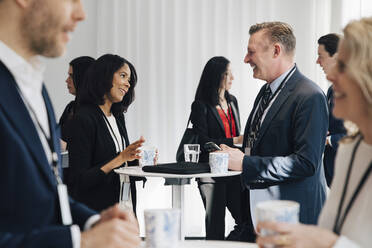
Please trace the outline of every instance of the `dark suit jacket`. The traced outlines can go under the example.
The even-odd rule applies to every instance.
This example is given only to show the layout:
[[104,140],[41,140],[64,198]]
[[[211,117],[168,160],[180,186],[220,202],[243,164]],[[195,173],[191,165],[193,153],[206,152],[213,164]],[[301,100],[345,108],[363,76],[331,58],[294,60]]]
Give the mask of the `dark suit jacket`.
[[[304,76],[296,69],[274,101],[265,118],[260,129],[258,137],[251,151],[251,156],[244,156],[242,179],[245,184],[253,188],[264,188],[264,190],[251,190],[251,201],[255,194],[256,200],[265,194],[271,199],[278,199],[293,200],[300,203],[300,222],[315,224],[322,207],[326,198],[324,178],[324,172],[321,163],[322,154],[324,150],[326,135],[328,127],[328,113],[325,95],[317,85]],[[246,137],[255,111],[265,87],[263,86],[256,99],[245,129],[244,148],[247,141]]]
[[[15,86],[16,82],[6,67],[0,61],[0,160],[0,195],[1,199],[0,210],[0,247],[12,248],[17,247],[72,247],[70,227],[62,225],[55,178],[48,162],[38,134],[28,111]],[[83,205],[70,199],[70,204],[73,221],[82,229],[87,219],[96,213]],[[55,150],[60,151],[59,136],[52,106],[45,87],[42,92],[48,113],[49,124],[53,133]]]
[[66,142],[68,144],[70,136],[71,136],[71,122],[74,112],[75,114],[76,108],[76,101],[71,101],[65,108],[60,118],[59,123],[61,131],[61,139]]
[[[204,144],[211,141],[218,145],[223,144],[233,147],[233,138],[226,138],[225,131],[222,121],[216,107],[198,100],[192,103],[191,117],[191,121],[193,125],[193,129],[199,136],[199,141],[201,152],[199,162],[209,162],[209,153],[204,150]],[[236,126],[236,132],[238,136],[240,133],[240,118],[238,104],[236,98],[232,95],[230,95],[231,101],[230,103],[233,111],[232,111]],[[226,177],[212,179],[210,178],[201,178],[200,181],[205,182],[223,181],[227,179]]]
[[333,86],[329,86],[327,93],[327,98],[329,110],[329,127],[328,129],[331,142],[331,145],[326,145],[325,148],[323,160],[326,180],[329,187],[331,186],[332,181],[334,173],[334,163],[339,141],[342,137],[346,135],[346,130],[344,126],[343,120],[335,118],[332,113],[334,105],[333,100]]
[[[97,105],[85,105],[80,107],[73,120],[72,127],[71,137],[69,145],[69,158],[70,174],[69,183],[72,189],[74,198],[86,204],[97,211],[105,209],[119,201],[120,187],[119,175],[112,171],[106,175],[100,168],[105,164],[117,156],[114,142],[103,117],[103,113]],[[119,130],[125,141],[125,146],[129,146],[129,142],[123,114],[115,116]],[[135,210],[135,190],[134,182],[131,182],[133,206]]]

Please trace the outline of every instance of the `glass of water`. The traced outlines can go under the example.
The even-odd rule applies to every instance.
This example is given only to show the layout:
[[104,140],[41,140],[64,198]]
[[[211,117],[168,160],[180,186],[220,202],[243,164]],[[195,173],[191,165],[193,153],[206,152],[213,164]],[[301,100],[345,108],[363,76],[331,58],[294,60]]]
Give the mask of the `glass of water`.
[[192,162],[197,163],[199,159],[200,147],[200,145],[198,144],[184,144],[184,151],[185,161],[188,162]]

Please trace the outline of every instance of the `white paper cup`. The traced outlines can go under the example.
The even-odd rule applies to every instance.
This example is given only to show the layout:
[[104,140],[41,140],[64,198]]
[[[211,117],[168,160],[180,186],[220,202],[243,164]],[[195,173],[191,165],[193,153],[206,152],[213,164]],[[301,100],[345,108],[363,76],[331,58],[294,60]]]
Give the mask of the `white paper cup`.
[[154,165],[154,162],[156,154],[156,147],[152,146],[143,146],[138,149],[141,150],[140,156],[141,154],[141,158],[139,161],[139,165],[141,166],[145,166]]
[[[300,205],[298,202],[286,200],[273,200],[271,201],[266,201],[258,203],[256,207],[256,222],[269,221],[274,222],[299,223],[299,215]],[[268,235],[272,235],[276,233],[270,230],[262,229],[260,234],[264,236]]]
[[184,144],[184,154],[185,162],[192,162],[197,163],[199,159],[200,149],[200,145],[198,144]]
[[222,173],[226,173],[228,170],[228,163],[229,157],[228,153],[214,152],[210,153],[209,154],[209,163],[211,171],[211,173],[215,173],[217,174]]
[[146,236],[146,248],[176,248],[178,244],[180,237],[180,209],[148,209],[144,211],[145,222]]

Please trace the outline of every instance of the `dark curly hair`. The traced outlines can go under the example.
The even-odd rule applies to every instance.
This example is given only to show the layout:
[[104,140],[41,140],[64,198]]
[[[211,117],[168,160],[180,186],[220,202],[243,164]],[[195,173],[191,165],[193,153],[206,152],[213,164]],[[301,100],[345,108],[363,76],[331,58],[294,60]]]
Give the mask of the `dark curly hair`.
[[134,89],[136,85],[137,80],[137,76],[136,71],[134,67],[129,61],[124,58],[117,55],[109,54],[105,54],[97,59],[88,70],[83,84],[83,88],[80,92],[79,104],[89,104],[102,105],[105,103],[104,96],[109,93],[113,85],[113,79],[114,73],[126,64],[129,66],[131,72],[130,81],[130,87],[128,91],[123,98],[122,102],[114,103],[111,108],[111,113],[116,114],[126,112],[130,104],[134,101],[135,95]]

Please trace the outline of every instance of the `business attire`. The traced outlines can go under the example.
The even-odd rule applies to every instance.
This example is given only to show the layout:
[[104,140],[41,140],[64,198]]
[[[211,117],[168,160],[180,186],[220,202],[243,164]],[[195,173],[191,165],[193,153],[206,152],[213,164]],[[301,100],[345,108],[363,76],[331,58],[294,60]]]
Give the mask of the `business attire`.
[[332,182],[334,171],[334,164],[339,141],[342,137],[346,135],[346,130],[342,119],[338,119],[334,117],[332,112],[334,107],[333,98],[333,87],[332,85],[328,88],[327,95],[327,99],[329,111],[329,123],[328,134],[327,138],[329,145],[328,143],[325,147],[323,161],[326,180],[328,187],[330,187]]
[[[117,126],[120,133],[117,138],[118,143],[113,139],[108,126],[105,120],[104,114],[98,105],[81,105],[73,120],[71,136],[69,144],[70,184],[74,198],[84,203],[88,206],[98,211],[105,209],[114,204],[119,202],[120,188],[120,184],[119,175],[113,171],[106,174],[100,169],[103,165],[115,158],[118,154],[117,146],[123,142],[123,146],[120,150],[129,145],[129,142],[123,114],[114,115]],[[136,193],[134,180],[131,180],[131,193],[134,211],[136,207]]]
[[[233,240],[243,240],[250,237],[244,237],[240,226],[250,217],[247,211],[247,205],[242,205],[247,203],[246,195],[243,191],[244,189],[241,184],[239,175],[234,177],[206,178],[198,179],[199,190],[206,210],[205,224],[206,228],[206,239],[213,240],[221,240],[225,239],[225,209],[228,208],[237,225],[234,231],[226,238]],[[199,162],[209,162],[209,153],[204,148],[204,144],[211,141],[218,145],[223,144],[233,146],[233,137],[240,135],[240,120],[238,104],[236,98],[230,94],[231,100],[229,104],[229,110],[226,118],[230,118],[230,122],[231,126],[230,130],[225,128],[226,122],[222,119],[220,114],[216,107],[199,100],[194,101],[192,105],[191,117],[191,121],[193,125],[193,129],[198,135],[201,151]],[[235,133],[227,138],[226,133],[231,134],[231,132]]]
[[[333,247],[338,248],[347,248],[370,247],[372,243],[372,238],[371,234],[372,226],[372,194],[369,192],[372,187],[372,177],[371,173],[372,161],[372,145],[366,143],[358,137],[351,141],[345,142],[339,145],[339,151],[336,157],[335,171],[335,175],[329,196],[319,218],[319,226],[328,229],[332,231],[336,221],[338,212],[345,186],[347,189],[340,213],[340,219],[344,218],[346,206],[353,202],[348,213],[342,226],[336,225],[341,227],[336,229],[340,236],[336,243]],[[365,181],[361,184],[359,192],[354,201],[351,199],[361,182],[364,175],[367,176]],[[355,157],[353,162],[352,156],[354,150],[355,152]],[[349,173],[350,164],[352,164],[352,168]],[[349,174],[349,180],[346,179]]]
[[[254,214],[254,208],[258,202],[265,200],[292,200],[300,203],[300,223],[315,224],[326,197],[326,190],[322,162],[322,158],[328,126],[328,114],[326,98],[321,89],[314,83],[299,72],[298,68],[294,66],[271,83],[263,86],[255,100],[253,109],[248,119],[244,134],[243,147],[246,153],[251,155],[245,155],[243,161],[242,182],[250,188],[250,200],[252,215]],[[263,114],[257,136],[251,141],[253,127],[252,123],[255,119],[255,114],[260,111],[261,101],[268,88],[271,92],[273,97]]]
[[[61,211],[57,190],[57,181],[52,170],[52,150],[59,152],[59,131],[56,123],[52,105],[42,81],[43,71],[37,62],[33,66],[0,41],[0,148],[1,165],[0,170],[0,195],[2,203],[0,205],[0,247],[14,248],[19,247],[77,247],[81,229],[95,216],[96,212],[79,203],[69,199],[71,213],[74,226],[62,225]],[[57,171],[62,174],[60,166]],[[47,140],[51,141],[49,146]]]
[[71,124],[73,116],[76,111],[76,101],[71,101],[71,102],[67,104],[60,118],[59,123],[61,130],[61,139],[67,143],[68,146],[69,137],[70,138],[71,136]]

